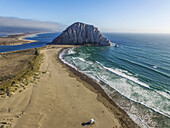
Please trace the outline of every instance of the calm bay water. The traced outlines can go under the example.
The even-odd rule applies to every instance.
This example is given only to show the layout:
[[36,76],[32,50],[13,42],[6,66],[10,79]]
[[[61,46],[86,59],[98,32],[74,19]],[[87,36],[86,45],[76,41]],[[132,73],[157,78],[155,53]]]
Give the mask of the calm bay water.
[[[128,113],[131,118],[143,128],[147,127],[160,128],[170,128],[170,35],[166,34],[120,34],[116,33],[108,34],[103,35],[113,42],[117,43],[119,47],[83,47],[67,49],[63,51],[60,55],[63,61],[73,67],[97,81],[110,97],[122,108]],[[36,40],[37,42],[27,44],[12,46],[0,46],[0,52],[5,52],[33,48],[42,47],[46,45],[46,43],[51,42],[60,33],[45,33],[41,34],[37,34],[25,38],[31,40]]]
[[4,34],[0,33],[0,37],[6,36],[8,35]]
[[52,41],[55,37],[59,35],[59,33],[43,33],[39,34],[35,34],[31,35],[24,39],[33,40],[37,41],[35,42],[30,43],[19,45],[3,46],[0,46],[0,52],[16,51],[17,50],[29,49],[33,48],[44,47],[46,44],[47,43]]

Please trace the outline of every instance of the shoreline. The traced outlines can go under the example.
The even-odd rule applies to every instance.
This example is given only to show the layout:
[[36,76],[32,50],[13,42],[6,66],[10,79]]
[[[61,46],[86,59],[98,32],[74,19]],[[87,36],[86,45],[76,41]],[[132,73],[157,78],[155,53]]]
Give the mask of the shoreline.
[[37,34],[39,33],[18,33],[9,35],[1,37],[0,38],[2,40],[4,41],[0,42],[0,46],[7,46],[20,45],[29,43],[36,42],[36,40],[29,40],[25,39],[26,37],[32,35]]
[[[48,51],[48,49],[54,51],[60,49],[60,52],[56,52],[59,54],[56,54],[58,59],[60,61],[61,65],[64,65],[64,69],[66,69],[66,73],[68,70],[70,78],[71,77],[74,78],[81,83],[83,83],[84,86],[96,94],[98,94],[97,95],[96,99],[100,102],[103,103],[106,108],[110,109],[113,114],[115,115],[114,110],[110,105],[111,103],[114,107],[115,104],[115,108],[119,110],[120,111],[124,110],[123,111],[122,113],[126,116],[131,119],[132,120],[127,122],[136,122],[135,120],[133,121],[133,118],[130,118],[132,116],[127,114],[130,114],[127,112],[125,112],[127,109],[121,106],[117,100],[112,100],[113,96],[108,93],[107,87],[106,90],[100,86],[100,85],[104,85],[102,83],[100,84],[100,81],[99,83],[91,78],[90,78],[86,75],[78,71],[72,67],[71,67],[63,62],[62,63],[62,59],[59,59],[59,55],[64,49],[73,47],[77,47],[78,46],[62,45],[45,45],[46,48],[42,47],[42,48],[44,51]],[[122,104],[124,103],[122,99],[120,98],[118,98]],[[20,39],[22,40],[26,40],[25,37],[21,37]],[[2,52],[0,55],[3,54],[7,53],[9,52]],[[126,122],[125,119],[120,120],[123,122]],[[115,113],[118,114],[119,119],[122,119],[119,117],[120,115],[119,113]],[[143,113],[145,115],[143,112],[143,111],[138,110],[141,112],[139,113]],[[12,52],[19,52],[17,51],[9,51]],[[155,115],[152,117],[156,117],[158,115]],[[20,50],[18,51],[22,51],[24,50]],[[105,102],[108,101],[109,103]],[[126,103],[125,106],[126,108]],[[150,112],[149,110],[148,113]],[[45,71],[44,73],[46,73]],[[109,91],[111,91],[110,89]],[[106,98],[105,96],[106,94]],[[103,98],[104,96],[104,100]],[[164,119],[163,117],[162,119]],[[32,86],[31,87],[32,89]],[[25,91],[24,92],[25,94]],[[112,103],[113,102],[115,103]],[[116,104],[117,103],[119,104]]]
[[27,37],[31,35],[34,35],[35,34],[35,35],[39,33],[30,33],[31,34],[26,34],[22,36],[21,36],[18,38],[19,40],[28,41],[28,43],[36,42],[36,40],[32,40],[24,39]]
[[[60,60],[59,55],[65,48],[76,47],[80,47],[78,46],[72,46],[68,45],[64,46],[56,45],[52,45],[50,46],[46,46],[47,49],[56,48],[61,48],[61,49],[57,54],[57,61],[59,61],[63,68],[64,67],[66,69],[69,74],[69,76],[76,78],[76,80],[83,84],[83,85],[91,91],[98,95],[97,96],[96,99],[100,102],[107,108],[108,108],[111,112],[119,121],[121,125],[128,128],[129,127],[135,127],[135,128],[139,127],[128,115],[125,111],[118,106],[106,93],[99,84],[92,79],[87,76],[84,74],[80,72],[66,64],[61,61],[63,60]],[[20,37],[19,35],[18,40],[26,41],[25,40],[30,42],[36,42],[31,40],[23,39],[27,36],[28,36],[33,34],[26,34],[21,36]],[[3,52],[5,53],[0,53],[2,54],[9,53],[7,52]],[[13,53],[18,52],[16,51],[12,51]],[[22,49],[21,51],[23,51]]]
[[[152,127],[156,127],[169,126],[166,122],[169,122],[169,117],[165,116],[151,108],[149,108],[143,104],[139,103],[129,99],[122,95],[114,89],[108,85],[101,81],[97,81],[89,76],[85,74],[80,71],[78,71],[76,67],[74,65],[70,64],[61,57],[62,55],[62,53],[60,57],[58,56],[59,60],[60,58],[61,63],[63,63],[67,66],[69,70],[75,70],[72,72],[77,72],[79,73],[74,74],[83,78],[80,78],[84,80],[88,83],[90,79],[96,83],[101,88],[104,93],[106,93],[107,97],[115,103],[116,103],[116,105],[124,111],[132,121],[136,123],[138,126],[146,128]],[[64,52],[69,52],[66,49],[63,53],[64,55]],[[159,120],[163,119],[163,121],[162,122]],[[85,75],[85,77],[83,77],[81,76]],[[64,49],[63,50],[59,52],[61,53]],[[86,77],[88,77],[88,78],[87,80]],[[149,120],[151,121],[148,121]]]
[[[95,119],[95,123],[92,127],[101,128],[105,127],[122,128],[137,128],[139,127],[126,113],[111,100],[100,86],[96,82],[89,78],[85,75],[73,69],[62,63],[58,56],[63,48],[61,46],[60,48],[42,49],[40,54],[44,54],[44,58],[39,71],[39,75],[34,82],[23,91],[12,96],[1,100],[0,108],[1,118],[0,116],[1,126],[22,127],[35,127],[39,126],[46,127],[54,127],[57,125],[61,127],[75,127],[79,128],[84,123],[93,118]],[[88,125],[84,127],[89,127]]]
[[[83,83],[83,85],[91,91],[97,94],[97,100],[103,104],[106,107],[111,110],[111,111],[120,122],[121,124],[121,126],[132,128],[137,128],[139,127],[129,116],[125,111],[121,108],[108,96],[104,90],[96,81],[91,78],[90,78],[86,75],[82,73],[70,66],[64,63],[59,57],[60,53],[66,48],[62,48],[59,52],[57,56],[57,58],[59,61],[63,66],[69,72],[70,76],[76,78],[79,82]],[[66,47],[68,48],[70,47]]]
[[[122,108],[115,103],[112,99],[113,98],[109,96],[100,85],[100,82],[99,84],[94,80],[86,75],[78,71],[72,67],[64,63],[59,57],[60,53],[65,49],[74,47],[75,46],[70,46],[54,45],[56,47],[51,46],[51,47],[46,46],[46,48],[42,48],[41,51],[46,50],[56,50],[56,52],[59,48],[61,50],[56,54],[57,56],[57,60],[62,66],[62,68],[66,69],[66,72],[68,72],[70,77],[72,77],[74,78],[81,83],[88,89],[96,94],[98,94],[97,95],[96,99],[100,102],[107,108],[110,110],[113,115],[116,115],[115,118],[116,116],[123,126],[128,127],[139,127],[137,123],[130,118],[130,116],[124,111],[127,109]],[[127,125],[131,124],[134,126],[129,126]],[[19,52],[17,51],[11,51],[14,52]],[[24,90],[23,94],[25,92]],[[24,50],[19,50],[22,51]]]
[[[95,124],[92,126],[88,125],[84,127],[104,128],[102,127],[121,128],[121,127],[128,128],[127,124],[121,125],[116,117],[115,119],[115,114],[117,113],[119,116],[119,110],[116,109],[117,112],[114,114],[97,99],[99,96],[94,92],[85,87],[83,82],[74,78],[76,77],[71,77],[69,72],[64,66],[57,58],[58,53],[61,48],[54,49],[42,49],[40,54],[44,54],[44,58],[39,70],[40,74],[39,78],[36,78],[36,82],[24,90],[23,92],[17,93],[9,98],[1,100],[0,109],[1,117],[0,115],[1,126],[6,127],[6,126],[15,127],[34,127],[41,126],[42,128],[59,126],[65,128],[70,127],[79,128],[93,117],[95,120]],[[100,99],[104,100],[101,95]]]
[[[122,109],[114,102],[110,99],[110,98],[100,86],[93,80],[82,73],[81,73],[76,70],[65,64],[59,59],[59,55],[63,49],[72,47],[76,47],[74,46],[62,46],[58,45],[60,46],[46,46],[46,48],[44,50],[50,50],[54,48],[55,51],[55,49],[58,51],[57,54],[57,62],[59,62],[63,69],[66,69],[65,73],[69,73],[69,77],[72,77],[76,79],[76,81],[82,83],[85,88],[89,89],[89,90],[97,95],[96,98],[97,101],[103,104],[106,108],[110,110],[110,111],[118,121],[122,127],[129,128],[134,128],[132,127],[138,128],[139,126],[128,116],[126,112]],[[10,100],[12,98],[13,99],[19,95],[21,95],[22,93],[18,93],[17,91],[12,97],[8,99],[2,99],[4,104],[5,100],[6,101]],[[37,83],[35,83],[35,85],[34,86],[30,86],[27,90],[27,87],[23,92],[23,96],[30,88],[34,88],[34,87],[36,84],[37,87]],[[21,36],[18,38],[21,40],[25,40],[24,38],[29,35],[25,34],[27,35]],[[25,115],[20,114],[21,118]],[[18,51],[12,51],[13,53],[18,52]],[[6,53],[0,53],[1,54],[5,54],[9,52],[4,52]],[[23,51],[24,50],[19,50],[19,51]],[[9,109],[11,112],[10,106]],[[42,76],[41,74],[41,78],[43,78]],[[42,52],[43,50],[43,49],[41,50]],[[25,103],[24,105],[26,105]],[[25,111],[24,109],[23,111]],[[57,47],[57,50],[56,48]]]

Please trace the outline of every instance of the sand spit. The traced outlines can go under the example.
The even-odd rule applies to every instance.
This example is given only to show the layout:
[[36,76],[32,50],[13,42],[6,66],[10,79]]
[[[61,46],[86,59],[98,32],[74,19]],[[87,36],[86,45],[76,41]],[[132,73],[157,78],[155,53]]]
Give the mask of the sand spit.
[[21,33],[17,34],[9,35],[5,37],[0,37],[0,45],[19,45],[28,43],[35,42],[34,40],[27,40],[23,39],[30,35],[34,34],[36,33]]

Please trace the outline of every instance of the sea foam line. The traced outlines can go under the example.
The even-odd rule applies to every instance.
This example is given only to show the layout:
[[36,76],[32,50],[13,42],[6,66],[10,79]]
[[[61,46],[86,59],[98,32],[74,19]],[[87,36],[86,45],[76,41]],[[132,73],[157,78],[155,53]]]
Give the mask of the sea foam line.
[[71,64],[64,60],[63,55],[65,55],[65,53],[66,53],[68,49],[64,49],[60,52],[59,57],[59,59],[65,64],[66,64],[71,67],[75,69],[76,71],[77,69],[77,68]]
[[[114,69],[103,66],[100,62],[96,61],[96,63],[97,63],[103,67],[105,69],[119,76],[129,80],[143,87],[149,88],[150,89],[149,85],[146,84],[142,82],[138,81],[138,79],[134,77],[132,77],[132,74],[125,70],[118,69]],[[163,96],[169,99],[170,99],[170,95],[164,92],[156,92]],[[74,57],[74,59],[78,59],[83,62],[87,64],[91,64],[93,63],[88,63],[85,59],[78,57]],[[105,80],[98,75],[97,78],[104,82],[106,82],[106,80]],[[117,91],[120,93],[118,90]],[[84,72],[83,70],[82,72]],[[129,75],[126,75],[127,74]]]
[[[82,73],[83,73],[94,80],[98,83],[100,82],[100,80],[106,83],[106,84],[110,84],[106,81],[108,80],[105,80],[98,76],[97,78],[91,75],[86,72],[78,70],[76,67],[64,60],[65,59],[61,56],[65,55],[64,53],[68,52],[65,50],[63,50],[62,53],[59,54],[59,57],[61,61],[70,66],[76,70]],[[133,82],[145,87],[149,88],[149,86],[144,84],[145,83],[138,81],[136,78],[134,82],[134,78],[131,77],[124,74],[119,71],[109,68],[108,68],[104,66],[99,62],[95,62],[97,63],[101,65],[102,65],[102,67],[109,71],[114,73],[115,74],[127,79],[131,80]],[[134,99],[129,98],[125,96],[126,98],[138,103],[139,103],[155,111],[156,112],[168,117],[170,117],[169,115],[170,114],[165,111],[161,111],[146,105],[146,104],[139,102]],[[81,59],[76,57],[76,58],[73,58],[75,59],[77,58],[78,59],[81,61],[86,63],[86,62],[83,58]],[[104,87],[99,84],[105,91],[108,96],[109,96],[108,92],[106,91]],[[120,90],[114,89],[121,94],[122,96],[121,92],[118,91]],[[142,84],[144,85],[141,85]]]
[[150,88],[149,85],[146,84],[142,82],[138,81],[138,79],[127,75],[119,71],[117,70],[119,69],[114,69],[103,66],[100,62],[96,61],[96,62],[102,66],[102,67],[111,72],[117,75],[127,79],[137,84],[147,88]]
[[[94,80],[98,83],[99,83],[99,84],[105,91],[107,95],[111,98],[109,95],[109,93],[107,93],[106,89],[102,86],[101,86],[99,82],[100,82],[100,80],[106,83],[106,85],[107,83],[108,85],[107,80],[103,79],[99,76],[97,78],[89,74],[85,71],[86,72],[78,70],[76,67],[69,63],[65,60],[64,59],[63,57],[64,53],[68,52],[65,50],[63,50],[62,53],[59,54],[59,59],[66,64],[70,66],[76,70],[83,73]],[[169,117],[169,114],[164,112],[162,112],[160,111],[145,105],[146,104],[140,103],[141,104],[155,111],[156,112],[157,112],[168,117]],[[144,121],[143,123],[142,119],[140,119],[140,122],[146,126],[148,127],[148,126]],[[83,62],[87,62],[82,58],[83,59],[76,58],[78,59],[82,61]],[[139,102],[133,99],[129,99],[135,102],[139,103]],[[108,69],[107,68],[107,67],[104,68],[107,69],[109,71],[113,71],[108,68]],[[127,112],[130,117],[131,117],[131,113]],[[116,91],[118,91],[122,96],[121,91],[120,93],[117,89]],[[137,118],[133,119],[135,122],[136,119]],[[129,98],[125,96],[128,100]],[[117,75],[119,74],[116,74],[117,72],[114,73]],[[126,76],[128,75],[123,74]],[[139,116],[138,119],[140,118]],[[119,104],[118,105],[119,107]]]
[[[146,84],[142,82],[138,81],[138,79],[127,75],[122,72],[121,73],[118,69],[114,69],[103,66],[100,62],[96,61],[96,63],[98,63],[100,65],[105,69],[121,77],[129,80],[137,84],[142,86],[143,87],[149,88],[150,89],[149,85]],[[157,112],[165,116],[169,117],[170,117],[169,114],[170,116],[170,113],[167,113],[167,111],[158,110],[152,106],[152,107],[145,104],[134,99],[128,98],[130,97],[124,96],[127,98],[133,101],[141,104],[155,111],[156,112]],[[108,81],[104,79],[98,75],[97,74],[97,78],[107,84],[110,85],[110,83],[108,83]],[[122,93],[118,90],[114,88],[115,90],[121,94]],[[87,75],[90,77],[92,76],[85,73]],[[84,61],[84,58],[83,61],[83,62],[88,63]],[[82,60],[82,59],[77,58],[80,60]],[[97,80],[96,80],[94,81],[99,81]],[[161,95],[160,92],[159,94]],[[82,73],[84,73],[83,71]],[[93,78],[94,80],[94,77]],[[167,99],[167,96],[166,97]]]
[[75,53],[74,48],[70,48],[68,52],[68,55],[75,54],[76,52]]

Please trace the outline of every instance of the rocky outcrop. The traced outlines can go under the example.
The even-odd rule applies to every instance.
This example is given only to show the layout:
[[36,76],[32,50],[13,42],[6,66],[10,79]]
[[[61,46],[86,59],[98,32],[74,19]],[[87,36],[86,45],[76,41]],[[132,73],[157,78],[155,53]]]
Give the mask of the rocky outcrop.
[[84,45],[101,46],[109,46],[111,41],[106,38],[102,36],[102,35],[98,29],[99,28],[97,28],[92,25],[85,24],[83,23],[77,22],[75,23],[70,26],[64,31],[56,38],[52,41],[52,44],[56,44],[71,45]]

